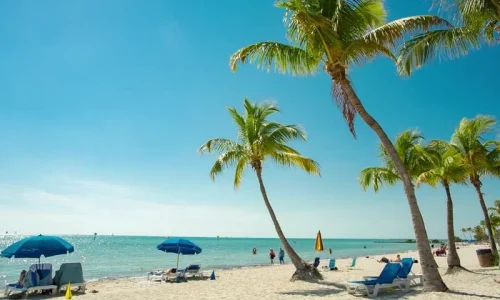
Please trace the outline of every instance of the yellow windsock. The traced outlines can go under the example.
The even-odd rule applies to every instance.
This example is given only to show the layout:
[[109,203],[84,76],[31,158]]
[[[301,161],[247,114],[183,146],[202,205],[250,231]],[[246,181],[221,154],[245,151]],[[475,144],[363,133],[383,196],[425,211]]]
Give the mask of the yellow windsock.
[[66,288],[65,299],[72,299],[72,296],[71,285],[69,282]]

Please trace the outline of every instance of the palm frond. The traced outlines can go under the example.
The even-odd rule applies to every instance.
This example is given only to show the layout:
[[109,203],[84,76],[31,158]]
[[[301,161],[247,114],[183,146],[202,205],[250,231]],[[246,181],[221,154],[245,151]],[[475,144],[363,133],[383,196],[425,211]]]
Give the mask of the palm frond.
[[[301,140],[305,141],[307,137],[305,132],[300,125],[282,125],[278,123],[274,122],[266,126],[272,127],[268,135],[268,140],[278,143],[283,144],[293,140]],[[267,127],[265,130],[269,130]]]
[[370,167],[372,168],[367,168],[361,171],[359,177],[359,182],[365,191],[368,187],[373,186],[374,191],[377,192],[381,186],[392,186],[396,184],[400,179],[399,175],[394,171],[387,168],[379,167]]
[[430,170],[429,170],[420,174],[416,179],[417,186],[418,186],[422,183],[425,183],[430,185],[434,187],[439,183],[441,182],[441,178],[440,173],[441,175],[442,171],[440,168],[435,168]]
[[480,31],[471,27],[461,27],[459,28],[443,29],[430,31],[416,35],[403,44],[402,48],[399,50],[397,64],[399,73],[403,75],[409,75],[415,68],[416,70],[435,57],[448,59],[452,59],[467,54],[470,49],[477,49],[480,45],[479,41]]
[[237,189],[241,184],[242,176],[243,178],[244,171],[248,163],[247,159],[245,157],[241,157],[243,158],[240,158],[237,164],[236,163],[234,182],[234,188]]
[[227,151],[231,151],[235,150],[241,146],[237,144],[237,143],[225,138],[215,138],[217,139],[213,139],[209,140],[200,146],[198,150],[199,153],[202,154],[205,152],[211,153],[215,152],[218,153],[222,153]]
[[313,57],[303,49],[285,44],[270,41],[268,42],[262,42],[247,46],[239,50],[230,57],[230,67],[233,72],[236,71],[238,63],[245,63],[248,61],[252,63],[256,62],[259,69],[263,69],[267,71],[273,70],[283,73],[289,73],[293,75],[303,75],[312,74],[318,70],[320,58]]
[[238,149],[239,150],[235,150],[227,151],[221,154],[216,161],[213,166],[209,174],[211,179],[214,181],[216,177],[222,173],[225,168],[235,165],[238,162],[246,159],[246,154],[245,152]]
[[397,46],[397,43],[407,36],[422,32],[426,32],[435,27],[440,28],[440,27],[449,28],[454,27],[447,21],[437,16],[427,15],[422,15],[420,16],[413,16],[400,19],[393,21],[374,29],[366,34],[365,38],[380,44],[384,45],[389,48]]
[[351,42],[344,51],[343,56],[341,60],[345,62],[346,65],[356,65],[360,66],[366,62],[380,55],[383,55],[391,59],[396,63],[397,59],[391,51],[383,45],[367,39],[362,38]]
[[337,106],[341,111],[343,117],[348,126],[350,131],[352,135],[356,138],[355,123],[355,117],[357,113],[356,109],[349,100],[349,96],[346,92],[345,88],[351,88],[350,82],[346,74],[344,74],[345,80],[348,83],[346,87],[345,82],[341,82],[335,81],[332,84],[332,96]]
[[291,167],[295,166],[303,170],[309,174],[318,175],[320,176],[320,168],[318,163],[311,159],[303,156],[299,154],[281,151],[276,151],[269,154],[270,158],[277,164],[282,166]]

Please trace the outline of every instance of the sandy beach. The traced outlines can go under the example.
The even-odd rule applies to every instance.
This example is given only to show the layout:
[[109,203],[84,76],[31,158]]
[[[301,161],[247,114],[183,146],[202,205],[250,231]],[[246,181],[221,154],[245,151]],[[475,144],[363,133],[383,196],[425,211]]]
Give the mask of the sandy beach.
[[[379,274],[384,265],[376,262],[381,256],[375,256],[367,258],[358,258],[357,264],[354,269],[348,269],[351,263],[351,259],[343,259],[337,261],[338,271],[321,271],[325,279],[317,284],[301,282],[288,282],[294,269],[292,264],[225,270],[215,270],[217,278],[215,281],[207,280],[191,280],[186,283],[147,282],[146,277],[95,281],[89,283],[86,294],[73,293],[76,299],[106,299],[110,300],[129,299],[253,299],[315,299],[322,298],[353,299],[357,296],[348,295],[341,283],[347,280],[359,280],[365,275],[375,275]],[[408,293],[398,290],[386,291],[379,293],[379,299],[469,299],[500,298],[500,284],[496,283],[493,279],[500,276],[500,270],[496,268],[480,268],[475,251],[478,246],[464,246],[458,250],[463,266],[477,273],[462,272],[454,275],[448,275],[442,276],[451,291],[446,293],[423,293],[420,287],[412,287]],[[436,257],[442,275],[446,270],[446,257]],[[402,257],[418,257],[417,252],[401,253]],[[415,264],[412,270],[416,273],[421,273],[419,264]],[[320,268],[326,264],[328,260],[322,260]],[[385,255],[392,259],[396,255]]]

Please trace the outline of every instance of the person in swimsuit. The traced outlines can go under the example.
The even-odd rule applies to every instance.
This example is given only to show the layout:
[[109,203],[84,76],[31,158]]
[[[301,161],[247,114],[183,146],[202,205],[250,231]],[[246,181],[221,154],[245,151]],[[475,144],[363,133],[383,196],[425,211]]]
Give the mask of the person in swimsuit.
[[269,255],[271,263],[271,265],[274,265],[274,259],[276,255],[274,251],[272,250],[274,249],[270,249]]
[[279,254],[279,261],[282,266],[284,263],[284,259],[285,253],[283,249],[281,248],[280,247]]

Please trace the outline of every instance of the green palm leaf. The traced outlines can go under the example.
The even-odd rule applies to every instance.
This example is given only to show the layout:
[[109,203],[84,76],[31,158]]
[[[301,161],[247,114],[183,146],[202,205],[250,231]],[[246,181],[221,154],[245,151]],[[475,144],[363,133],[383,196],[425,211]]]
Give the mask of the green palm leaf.
[[274,70],[283,73],[289,73],[295,75],[305,75],[315,73],[319,66],[320,59],[312,56],[304,50],[299,48],[275,42],[262,42],[247,46],[239,50],[230,57],[230,67],[233,72],[236,71],[238,63],[244,63],[248,61],[251,63],[256,63],[258,68],[268,71],[274,68]]

